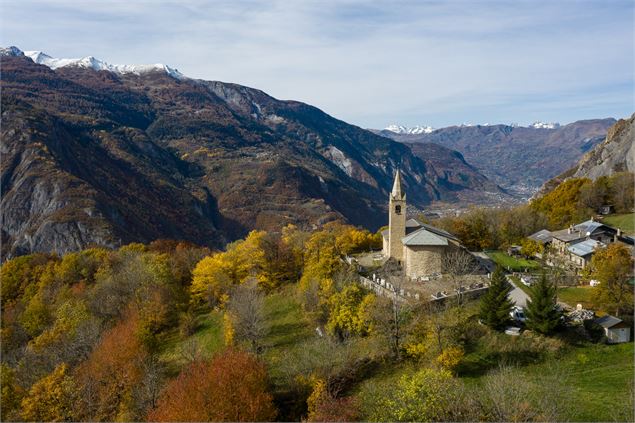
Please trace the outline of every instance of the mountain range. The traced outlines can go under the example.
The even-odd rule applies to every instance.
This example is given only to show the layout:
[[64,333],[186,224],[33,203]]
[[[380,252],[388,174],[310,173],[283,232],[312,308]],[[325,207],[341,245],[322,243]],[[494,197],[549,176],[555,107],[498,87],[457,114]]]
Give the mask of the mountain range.
[[378,134],[405,143],[434,143],[460,152],[472,166],[511,194],[526,198],[532,195],[544,182],[574,166],[581,157],[604,139],[610,126],[617,122],[612,118],[581,120],[567,125],[535,123],[527,127],[500,124],[494,125],[452,126],[421,134],[399,133],[388,130],[372,130]]
[[463,198],[486,201],[510,198],[508,194],[466,162],[461,154],[444,146],[429,144],[410,146],[346,123],[302,102],[278,100],[259,90],[225,82],[190,79],[167,65],[111,65],[94,58],[56,59],[39,52],[25,53],[14,47],[0,50],[2,73],[2,208],[2,254],[3,258],[36,251],[68,252],[92,245],[114,246],[133,241],[147,242],[159,238],[181,239],[217,248],[255,228],[274,230],[288,223],[311,227],[336,218],[374,230],[386,223],[386,203],[396,169],[400,168],[410,204],[418,209],[437,201],[459,201]]

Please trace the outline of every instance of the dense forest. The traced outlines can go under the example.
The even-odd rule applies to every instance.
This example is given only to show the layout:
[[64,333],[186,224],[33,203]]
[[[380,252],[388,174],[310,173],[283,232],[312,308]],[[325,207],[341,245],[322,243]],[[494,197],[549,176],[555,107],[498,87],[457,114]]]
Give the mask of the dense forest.
[[[567,366],[595,366],[595,355],[606,356],[600,345],[589,343],[588,336],[561,327],[559,315],[553,315],[555,300],[547,282],[538,304],[547,304],[546,310],[536,306],[533,330],[512,342],[500,330],[510,316],[503,274],[494,274],[490,294],[479,301],[438,305],[402,303],[378,296],[357,284],[357,272],[342,259],[348,255],[379,248],[380,236],[335,222],[310,233],[289,225],[277,234],[257,231],[217,252],[186,243],[162,240],[147,245],[132,244],[113,250],[94,248],[62,256],[35,254],[11,259],[2,265],[2,420],[53,421],[242,421],[297,420],[320,421],[345,420],[409,421],[468,420],[506,421],[551,420],[590,416],[563,399],[573,391]],[[633,379],[614,382],[621,393],[602,411],[601,418],[632,419],[627,390]],[[530,377],[522,372],[523,366],[538,366]],[[584,354],[571,349],[585,344]],[[578,392],[580,408],[586,397]],[[618,351],[620,359],[629,354]]]

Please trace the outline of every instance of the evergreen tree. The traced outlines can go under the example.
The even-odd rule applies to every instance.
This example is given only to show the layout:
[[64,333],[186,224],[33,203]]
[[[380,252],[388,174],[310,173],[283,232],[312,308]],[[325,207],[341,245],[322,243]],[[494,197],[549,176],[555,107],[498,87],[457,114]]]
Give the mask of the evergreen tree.
[[510,313],[513,306],[512,302],[508,297],[511,287],[507,281],[501,267],[497,266],[491,277],[491,282],[488,290],[481,299],[480,306],[479,316],[482,322],[493,329],[503,329],[510,322]]
[[553,283],[547,280],[547,276],[543,273],[538,283],[532,290],[529,301],[527,303],[527,326],[528,328],[545,335],[553,332],[560,322],[561,313],[556,306],[556,289]]

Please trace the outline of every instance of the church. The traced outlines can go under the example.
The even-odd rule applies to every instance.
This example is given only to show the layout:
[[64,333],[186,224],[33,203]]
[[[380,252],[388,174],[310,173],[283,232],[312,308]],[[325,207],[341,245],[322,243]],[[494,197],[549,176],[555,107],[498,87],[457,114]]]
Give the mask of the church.
[[388,229],[382,231],[383,245],[383,254],[385,258],[393,258],[401,264],[407,277],[414,279],[443,272],[442,257],[449,252],[462,249],[458,238],[443,230],[420,222],[415,219],[406,219],[407,208],[406,195],[402,188],[400,171],[397,170],[392,190],[389,196],[389,224]]

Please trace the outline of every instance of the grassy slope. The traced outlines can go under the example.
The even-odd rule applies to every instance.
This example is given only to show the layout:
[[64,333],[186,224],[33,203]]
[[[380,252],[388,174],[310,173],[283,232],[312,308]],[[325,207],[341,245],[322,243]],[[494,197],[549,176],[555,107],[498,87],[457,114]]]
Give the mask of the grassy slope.
[[[569,382],[575,393],[570,399],[571,412],[568,419],[579,421],[611,421],[627,412],[629,388],[633,383],[633,343],[615,346],[586,344],[582,346],[571,347],[560,357],[518,368],[520,378],[538,377],[550,371],[555,362],[571,376]],[[287,403],[283,393],[289,389],[289,359],[304,357],[302,351],[313,347],[316,340],[312,326],[306,318],[293,294],[294,287],[290,286],[266,297],[265,310],[270,331],[263,343],[265,350],[262,356],[268,366],[274,389],[281,398],[279,407],[299,406],[295,403]],[[161,358],[170,365],[175,375],[186,360],[180,352],[188,340],[196,340],[204,356],[210,356],[223,347],[222,316],[217,311],[200,315],[197,332],[186,340],[181,340],[176,332],[166,340]],[[388,385],[392,387],[401,375],[414,373],[421,366],[408,361],[396,364],[386,361],[351,390],[350,394],[366,395]],[[464,379],[468,384],[479,383],[487,369],[472,369]],[[473,365],[491,368],[492,363],[479,359],[479,355],[489,355],[488,351],[472,351]],[[368,354],[370,347],[363,341],[356,341],[354,348]],[[280,417],[287,419],[297,418],[298,410],[293,410],[292,414]]]
[[613,215],[602,218],[602,222],[614,227],[622,229],[626,233],[631,234],[635,234],[635,213],[631,213],[629,214]]
[[521,258],[516,258],[509,255],[501,251],[489,251],[485,253],[495,262],[506,269],[510,268],[509,269],[513,271],[523,271],[526,269],[535,269],[540,267],[539,263],[533,260],[529,260]]
[[[557,360],[557,365],[566,372],[570,386],[573,390],[570,400],[570,409],[568,418],[572,421],[633,421],[632,400],[628,397],[633,395],[634,372],[633,357],[634,352],[633,343],[627,343],[618,345],[588,345],[573,348],[561,358]],[[523,368],[523,373],[530,378],[551,371],[551,367],[546,363],[531,365]]]
[[593,309],[592,298],[593,289],[589,286],[581,286],[577,287],[561,287],[558,291],[558,300],[563,302],[567,304],[572,307],[576,307],[577,304],[582,304],[583,307],[587,309]]

